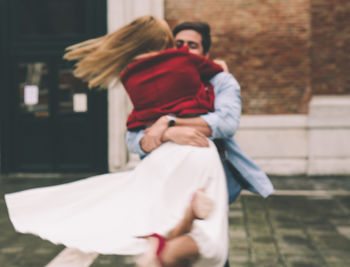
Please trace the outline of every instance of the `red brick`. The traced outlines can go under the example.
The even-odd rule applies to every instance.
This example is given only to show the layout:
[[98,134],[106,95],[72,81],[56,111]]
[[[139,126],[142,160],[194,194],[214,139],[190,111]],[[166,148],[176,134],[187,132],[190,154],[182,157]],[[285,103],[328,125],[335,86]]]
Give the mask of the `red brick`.
[[211,26],[213,44],[211,52],[212,58],[218,57],[224,59],[242,87],[243,113],[248,114],[277,114],[306,113],[309,100],[313,94],[341,94],[350,93],[349,77],[350,63],[349,57],[350,41],[350,4],[348,0],[295,0],[291,1],[279,0],[270,1],[260,0],[165,0],[165,17],[172,27],[181,22],[201,20],[208,22]]

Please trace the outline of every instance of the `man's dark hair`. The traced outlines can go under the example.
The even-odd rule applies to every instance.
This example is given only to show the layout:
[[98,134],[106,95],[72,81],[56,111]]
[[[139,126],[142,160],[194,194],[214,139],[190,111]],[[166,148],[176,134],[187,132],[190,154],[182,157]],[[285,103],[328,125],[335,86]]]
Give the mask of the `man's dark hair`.
[[199,33],[202,37],[203,54],[205,55],[209,50],[211,45],[210,27],[207,23],[203,22],[183,22],[175,27],[173,30],[173,35],[176,36],[180,31],[187,30],[193,30]]

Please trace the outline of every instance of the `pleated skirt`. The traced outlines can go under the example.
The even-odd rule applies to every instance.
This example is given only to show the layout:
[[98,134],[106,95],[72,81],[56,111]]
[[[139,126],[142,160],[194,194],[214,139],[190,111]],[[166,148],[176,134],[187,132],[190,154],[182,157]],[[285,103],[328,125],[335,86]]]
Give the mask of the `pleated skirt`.
[[67,247],[76,248],[84,252],[96,252],[102,254],[136,255],[145,252],[148,248],[147,241],[137,237],[155,233],[166,235],[180,221],[196,190],[204,188],[207,195],[213,199],[215,203],[214,209],[208,219],[195,221],[193,229],[189,234],[195,241],[199,247],[200,257],[192,266],[211,267],[222,267],[226,261],[228,249],[228,224],[227,219],[228,205],[226,181],[220,159],[214,144],[210,141],[210,146],[206,148],[178,145],[174,143],[167,142],[155,150],[138,164],[136,168],[130,171],[95,176],[69,183],[53,186],[32,189],[4,195],[11,221],[17,232],[30,233],[38,236],[55,244],[62,244]]

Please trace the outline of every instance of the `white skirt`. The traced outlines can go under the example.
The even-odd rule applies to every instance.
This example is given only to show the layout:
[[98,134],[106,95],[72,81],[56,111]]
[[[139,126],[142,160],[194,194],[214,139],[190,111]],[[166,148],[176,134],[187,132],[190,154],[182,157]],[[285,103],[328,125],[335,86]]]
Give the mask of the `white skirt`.
[[183,146],[169,142],[162,145],[147,157],[132,171],[108,174],[96,176],[70,183],[60,185],[27,190],[21,192],[4,195],[11,221],[18,232],[35,234],[56,244],[62,244],[68,247],[76,248],[84,252],[96,252],[102,254],[136,255],[145,252],[148,248],[148,241],[136,237],[154,233],[165,235],[179,222],[190,202],[193,193],[200,188],[205,188],[206,194],[215,201],[214,209],[208,219],[195,221],[193,229],[189,234],[197,243],[200,253],[200,258],[193,266],[210,267],[222,267],[226,261],[228,249],[228,225],[227,218],[228,206],[226,182],[222,165],[214,144],[210,142],[210,148],[201,148],[190,146]]

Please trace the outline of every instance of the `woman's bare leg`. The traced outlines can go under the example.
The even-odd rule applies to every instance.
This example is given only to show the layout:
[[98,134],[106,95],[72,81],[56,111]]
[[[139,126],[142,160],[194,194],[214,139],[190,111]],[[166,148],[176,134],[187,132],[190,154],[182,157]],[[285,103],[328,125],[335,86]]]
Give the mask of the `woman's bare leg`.
[[140,267],[160,266],[173,267],[189,267],[191,262],[196,259],[199,255],[199,251],[198,247],[196,243],[190,236],[186,235],[182,235],[166,242],[165,247],[161,250],[160,255],[157,255],[157,251],[159,248],[159,244],[160,240],[156,237],[151,236],[147,238],[150,246],[149,250],[141,256],[136,258],[135,261],[136,265]]
[[168,239],[166,240],[170,240],[190,232],[193,226],[193,223],[196,218],[192,210],[192,206],[191,205],[186,209],[184,217],[180,220],[180,221],[175,227],[175,228],[170,231],[166,238]]
[[175,228],[171,230],[167,236],[167,239],[170,240],[173,238],[177,237],[190,232],[192,230],[194,219],[204,219],[208,217],[213,208],[213,201],[209,198],[208,198],[204,192],[204,188],[194,193],[193,199],[190,204],[186,209],[184,216],[180,221],[175,227]]
[[[213,207],[213,201],[205,195],[204,190],[199,190],[194,193],[193,198],[190,204],[186,209],[184,216],[176,226],[169,233],[166,237],[167,241],[165,247],[159,256],[164,266],[171,267],[185,267],[190,266],[191,261],[196,260],[199,255],[199,250],[195,241],[187,234],[192,230],[194,220],[206,218],[210,213]],[[155,237],[148,237],[151,249],[141,257],[138,259],[139,266],[148,266],[147,262],[153,262],[159,245],[159,240]]]
[[185,267],[190,266],[190,262],[197,259],[199,255],[199,249],[195,241],[190,236],[185,234],[168,241],[161,255],[161,259],[163,264],[168,267]]

